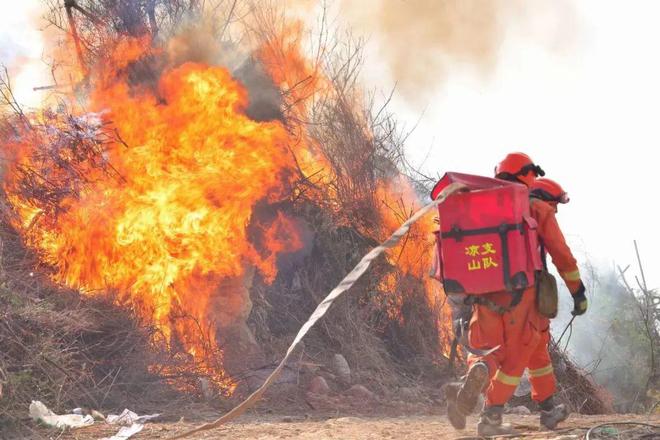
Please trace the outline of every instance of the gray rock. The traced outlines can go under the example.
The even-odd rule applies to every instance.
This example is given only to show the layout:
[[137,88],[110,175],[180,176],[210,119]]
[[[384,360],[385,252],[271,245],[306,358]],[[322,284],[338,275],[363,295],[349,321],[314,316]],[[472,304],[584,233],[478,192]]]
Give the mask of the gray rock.
[[[266,380],[269,375],[273,372],[274,368],[268,367],[252,371],[246,374],[245,379],[244,379],[250,391],[253,391],[260,387]],[[276,380],[274,384],[294,384],[297,382],[298,378],[297,372],[291,368],[286,366]]]
[[341,380],[345,382],[350,383],[351,379],[351,371],[348,363],[344,357],[340,354],[335,354],[332,361],[332,370]]
[[526,371],[521,378],[521,380],[519,384],[513,394],[517,397],[523,397],[529,395],[531,392],[531,385],[529,381],[528,374]]
[[532,414],[531,410],[524,406],[517,406],[512,408],[508,409],[507,413],[511,414],[520,415],[530,415]]

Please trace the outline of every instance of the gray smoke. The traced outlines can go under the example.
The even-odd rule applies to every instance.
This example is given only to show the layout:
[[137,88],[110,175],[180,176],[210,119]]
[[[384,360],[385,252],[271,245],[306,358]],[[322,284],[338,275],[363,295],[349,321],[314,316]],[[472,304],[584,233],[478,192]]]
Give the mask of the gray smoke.
[[[624,286],[614,268],[587,271],[587,296],[589,300],[589,309],[585,315],[577,317],[561,341],[561,347],[567,347],[572,358],[587,372],[591,373],[596,382],[604,386],[613,394],[615,409],[625,412],[641,412],[650,404],[646,394],[647,383],[652,377],[651,340],[648,336],[644,314],[640,308],[640,300]],[[555,339],[559,337],[571,318],[570,311],[573,307],[573,302],[568,291],[564,287],[560,292],[560,315],[552,324],[553,335]],[[655,347],[656,353],[659,347]]]

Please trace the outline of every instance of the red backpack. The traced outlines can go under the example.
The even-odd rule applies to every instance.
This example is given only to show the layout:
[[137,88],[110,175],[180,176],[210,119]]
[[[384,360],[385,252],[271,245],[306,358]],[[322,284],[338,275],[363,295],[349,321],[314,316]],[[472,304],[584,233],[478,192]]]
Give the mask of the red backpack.
[[478,295],[501,291],[518,292],[535,284],[535,271],[542,269],[538,247],[537,224],[530,214],[528,189],[524,185],[498,179],[451,172],[445,174],[431,192],[432,199],[436,199],[441,191],[451,183],[458,182],[466,185],[466,190],[455,193],[438,205],[440,230],[435,232],[437,245],[436,260],[432,276],[441,281],[447,294],[458,293]]

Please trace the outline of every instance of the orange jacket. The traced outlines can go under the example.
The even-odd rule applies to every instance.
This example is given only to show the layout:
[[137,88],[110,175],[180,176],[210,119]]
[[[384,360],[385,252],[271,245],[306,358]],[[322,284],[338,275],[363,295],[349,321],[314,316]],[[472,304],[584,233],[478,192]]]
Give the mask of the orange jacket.
[[535,198],[531,198],[530,208],[531,214],[538,223],[538,232],[540,240],[551,257],[554,264],[569,290],[572,294],[576,292],[581,284],[580,274],[576,260],[566,242],[555,215],[556,210],[553,206],[546,202]]

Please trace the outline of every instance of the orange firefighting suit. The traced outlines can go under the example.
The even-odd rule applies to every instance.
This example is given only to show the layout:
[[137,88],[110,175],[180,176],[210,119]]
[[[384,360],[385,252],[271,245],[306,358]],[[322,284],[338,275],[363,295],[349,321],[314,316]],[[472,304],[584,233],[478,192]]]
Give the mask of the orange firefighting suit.
[[[490,381],[486,390],[486,402],[488,406],[503,405],[508,401],[515,390],[526,367],[532,388],[532,399],[540,403],[555,393],[556,383],[548,348],[550,338],[549,319],[540,315],[535,306],[535,288],[531,287],[524,291],[520,302],[505,313],[501,314],[484,304],[475,304],[469,328],[469,343],[473,348],[486,349],[500,345],[500,349],[485,357],[470,355],[468,359],[469,366],[478,361],[485,362],[489,369]],[[581,284],[580,276],[576,261],[566,243],[555,216],[556,208],[546,202],[532,198],[530,208],[532,217],[537,221],[539,237],[571,293],[576,292]],[[512,299],[512,294],[508,292],[499,292],[486,296],[489,300],[508,309]]]

